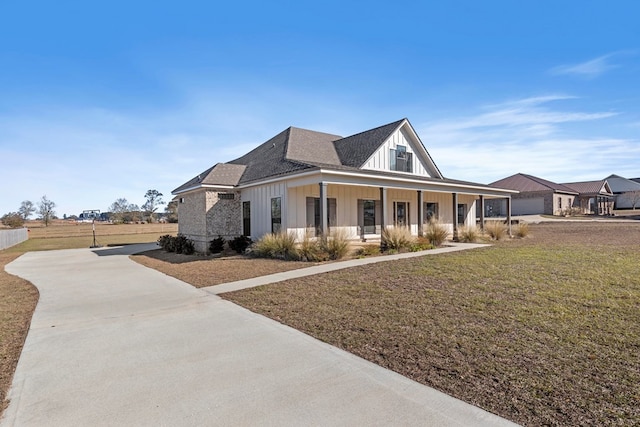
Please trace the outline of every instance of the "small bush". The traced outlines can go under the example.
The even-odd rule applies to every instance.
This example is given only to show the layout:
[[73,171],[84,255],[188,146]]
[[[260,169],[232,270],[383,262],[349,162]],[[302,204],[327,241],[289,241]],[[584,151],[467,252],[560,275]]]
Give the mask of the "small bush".
[[459,229],[458,234],[459,241],[469,243],[474,243],[478,241],[480,237],[480,233],[476,227],[470,227],[464,226]]
[[175,252],[174,238],[175,237],[170,235],[166,235],[160,236],[157,242],[160,247],[164,250],[168,252]]
[[391,228],[385,228],[382,233],[382,247],[386,250],[395,250],[410,249],[416,240],[411,234],[409,227],[393,227]]
[[503,222],[499,221],[490,221],[485,224],[485,232],[494,240],[498,241],[504,238],[507,232],[507,227]]
[[378,255],[380,254],[380,245],[369,244],[356,249],[355,254],[358,257],[362,257]]
[[219,234],[219,236],[211,241],[209,245],[209,251],[214,254],[221,253],[224,249],[225,239],[221,236]]
[[323,237],[320,241],[320,248],[322,252],[326,252],[330,260],[337,260],[346,256],[349,251],[349,241],[347,233],[339,228],[327,237]]
[[185,235],[179,234],[174,238],[175,246],[175,252],[179,254],[192,255],[195,251],[194,243],[189,239]]
[[195,251],[195,247],[193,242],[184,235],[178,234],[177,236],[165,235],[161,236],[158,240],[158,244],[160,245],[162,249],[168,252],[174,252],[179,254],[192,255]]
[[522,238],[527,237],[529,234],[529,228],[528,223],[524,222],[520,222],[516,228],[516,229],[515,233],[517,237]]
[[250,238],[246,236],[238,236],[228,242],[229,247],[236,252],[240,254],[245,252],[247,248],[251,245],[252,242]]
[[424,237],[435,247],[439,247],[445,242],[449,235],[448,229],[437,221],[430,221],[425,227],[423,231]]
[[424,237],[418,237],[413,244],[409,249],[412,252],[416,252],[420,251],[433,249],[434,247],[428,239]]
[[275,234],[266,234],[255,243],[252,248],[252,253],[257,256],[261,257],[282,259],[287,260],[294,260],[299,259],[298,253],[295,242],[296,238],[295,233],[291,232],[287,233],[282,233]]

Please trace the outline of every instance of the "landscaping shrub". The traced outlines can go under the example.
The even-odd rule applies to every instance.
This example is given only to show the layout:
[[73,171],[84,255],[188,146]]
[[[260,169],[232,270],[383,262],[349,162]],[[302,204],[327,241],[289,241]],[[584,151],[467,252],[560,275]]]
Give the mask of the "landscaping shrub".
[[209,245],[209,251],[214,254],[221,253],[224,249],[225,239],[221,236],[219,234],[219,236],[211,241]]
[[458,233],[458,237],[460,242],[474,243],[478,241],[480,237],[480,232],[476,227],[472,227],[464,226],[459,229]]
[[179,233],[174,239],[175,248],[175,252],[179,254],[192,255],[195,251],[194,243],[189,239],[185,236]]
[[326,253],[331,260],[337,260],[346,256],[349,251],[349,241],[347,233],[339,228],[328,236],[324,237],[320,240],[320,247],[321,251]]
[[507,231],[507,227],[503,222],[499,221],[490,221],[485,224],[485,232],[494,240],[498,241],[505,237]]
[[415,238],[411,234],[409,227],[391,227],[383,229],[382,236],[382,246],[383,250],[393,250],[398,251],[404,249],[410,249],[415,242]]
[[313,239],[312,238],[310,233],[306,233],[298,248],[298,253],[300,260],[310,262],[323,261],[329,258],[326,253],[322,253],[320,246],[317,240]]
[[238,236],[228,242],[229,247],[236,252],[240,254],[245,252],[246,249],[250,246],[252,242],[250,238],[246,236]]
[[425,237],[417,237],[414,242],[409,249],[411,252],[415,252],[425,250],[429,250],[434,248],[434,247],[429,240]]
[[380,253],[380,245],[369,244],[356,249],[355,254],[358,257],[364,257],[368,256],[379,255]]
[[162,249],[168,252],[174,252],[179,254],[192,255],[195,251],[195,247],[193,242],[184,235],[178,234],[177,236],[165,235],[161,236],[158,240],[158,243]]
[[424,228],[423,233],[424,237],[435,247],[441,246],[449,236],[449,231],[445,226],[434,220],[429,222]]
[[252,248],[252,253],[257,256],[261,257],[282,259],[287,260],[294,260],[299,259],[295,241],[297,236],[292,232],[286,233],[282,232],[277,234],[266,234],[255,243]]
[[529,228],[528,223],[524,222],[520,222],[517,226],[516,228],[515,235],[520,238],[528,237],[529,233]]
[[164,250],[168,252],[175,252],[174,236],[168,235],[169,234],[161,236],[160,236],[157,242],[160,247]]

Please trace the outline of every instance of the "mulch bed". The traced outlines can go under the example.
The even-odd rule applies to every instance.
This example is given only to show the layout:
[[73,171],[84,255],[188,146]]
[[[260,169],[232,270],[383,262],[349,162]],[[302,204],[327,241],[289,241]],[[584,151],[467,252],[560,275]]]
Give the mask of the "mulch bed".
[[270,274],[312,266],[314,263],[255,258],[251,258],[239,255],[213,256],[187,255],[171,253],[159,249],[135,255],[131,257],[136,262],[187,282],[198,288],[257,277]]

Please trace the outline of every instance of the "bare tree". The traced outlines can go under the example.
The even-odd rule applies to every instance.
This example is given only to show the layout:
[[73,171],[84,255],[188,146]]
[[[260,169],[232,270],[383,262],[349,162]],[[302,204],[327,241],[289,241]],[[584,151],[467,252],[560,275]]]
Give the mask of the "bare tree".
[[54,209],[56,205],[53,201],[49,200],[45,194],[41,199],[38,206],[38,213],[42,221],[44,222],[45,226],[48,226],[51,221],[55,216],[55,212]]
[[25,221],[33,214],[36,212],[36,208],[32,202],[28,200],[26,200],[22,202],[18,212],[22,217]]
[[632,209],[636,209],[636,207],[640,201],[640,190],[636,190],[632,191],[629,191],[624,193],[625,198],[632,204]]
[[149,217],[149,222],[153,222],[153,217],[155,212],[159,206],[165,204],[162,198],[163,194],[154,189],[146,191],[145,197],[146,201],[142,208]]

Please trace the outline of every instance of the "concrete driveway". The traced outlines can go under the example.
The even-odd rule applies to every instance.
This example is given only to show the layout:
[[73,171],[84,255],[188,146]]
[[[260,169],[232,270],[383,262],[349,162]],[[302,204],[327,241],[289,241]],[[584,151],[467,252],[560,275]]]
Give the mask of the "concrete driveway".
[[40,291],[40,297],[9,395],[11,402],[0,422],[1,426],[161,426],[230,425],[234,426],[339,425],[457,425],[480,426],[513,425],[508,421],[422,385],[201,290],[129,260],[128,255],[147,248],[143,244],[124,247],[92,250],[85,249],[27,253],[5,267],[7,271],[31,281]]

